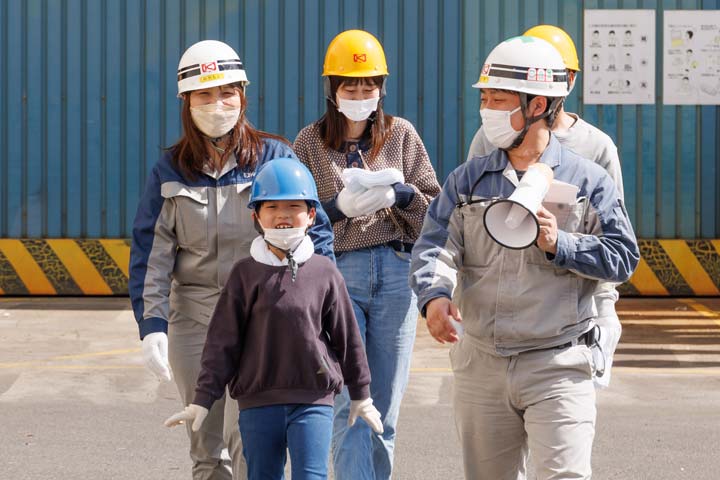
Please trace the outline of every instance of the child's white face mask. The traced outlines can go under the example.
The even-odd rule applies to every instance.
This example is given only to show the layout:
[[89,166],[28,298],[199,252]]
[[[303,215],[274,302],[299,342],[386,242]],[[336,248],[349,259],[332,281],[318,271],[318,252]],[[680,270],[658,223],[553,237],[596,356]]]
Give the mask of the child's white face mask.
[[490,143],[496,147],[501,149],[508,148],[515,140],[519,136],[521,132],[514,129],[511,124],[511,116],[520,109],[519,105],[517,108],[511,111],[494,110],[486,108],[480,110],[482,121],[483,130]]
[[210,138],[216,138],[221,137],[230,131],[237,124],[242,108],[225,105],[209,104],[190,107],[191,116],[193,121],[199,130]]
[[379,101],[379,97],[361,100],[354,100],[344,99],[337,96],[338,105],[336,109],[349,119],[357,122],[366,120],[377,109]]
[[272,245],[280,249],[288,251],[293,251],[300,245],[306,234],[307,227],[275,229],[271,228],[266,228],[262,226],[264,239]]

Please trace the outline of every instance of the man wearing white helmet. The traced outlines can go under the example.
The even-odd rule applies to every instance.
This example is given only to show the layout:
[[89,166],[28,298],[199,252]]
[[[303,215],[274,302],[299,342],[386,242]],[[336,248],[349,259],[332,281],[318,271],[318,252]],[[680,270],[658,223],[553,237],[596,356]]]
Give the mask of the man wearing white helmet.
[[[142,342],[143,359],[149,370],[163,380],[174,379],[184,405],[188,405],[193,399],[210,318],[234,263],[250,256],[251,245],[257,234],[252,220],[246,215],[250,187],[257,168],[276,157],[296,157],[285,139],[253,128],[245,116],[247,102],[244,94],[248,81],[242,62],[231,47],[219,41],[205,40],[190,46],[180,60],[177,74],[183,134],[179,141],[162,156],[150,174],[134,222],[130,264],[129,290]],[[214,403],[198,432],[187,426],[194,480],[247,479],[238,425],[238,403],[223,397]],[[316,252],[333,257],[333,234],[327,215],[318,207],[315,225],[309,230]]]
[[[431,203],[412,256],[411,282],[431,335],[441,343],[455,343],[450,353],[455,383],[453,400],[456,426],[462,444],[465,478],[496,480],[525,478],[527,454],[531,451],[538,479],[589,479],[596,412],[593,370],[602,367],[593,363],[590,347],[597,347],[593,293],[600,281],[626,281],[639,263],[638,245],[618,191],[605,170],[562,146],[549,129],[567,92],[567,72],[560,55],[549,42],[521,35],[497,45],[485,61],[477,86],[483,90],[481,114],[488,138],[500,148],[485,157],[472,159],[451,172],[440,195]],[[578,193],[544,202],[537,211],[538,233],[536,243],[524,249],[507,248],[494,241],[488,232],[484,214],[494,201],[509,197],[528,170],[542,170],[552,173],[555,179]]]
[[[551,124],[551,130],[560,143],[565,147],[603,167],[613,180],[622,199],[624,197],[621,166],[616,145],[608,135],[585,121],[576,114],[564,111],[564,100],[558,111],[555,122]],[[597,387],[602,388],[609,386],[613,356],[621,335],[622,328],[615,309],[615,304],[620,297],[613,282],[603,282],[599,286],[595,299],[598,310],[598,324],[602,330],[601,341],[603,358],[597,360],[606,362],[601,376],[596,376],[594,380]],[[538,38],[548,41],[558,50],[568,71],[569,93],[575,85],[580,68],[576,49],[573,40],[564,30],[552,25],[537,25],[527,30],[524,35]],[[472,140],[467,159],[468,162],[474,157],[484,157],[499,147],[491,143],[481,126]],[[481,87],[476,83],[475,88]],[[597,349],[594,354],[599,354]]]

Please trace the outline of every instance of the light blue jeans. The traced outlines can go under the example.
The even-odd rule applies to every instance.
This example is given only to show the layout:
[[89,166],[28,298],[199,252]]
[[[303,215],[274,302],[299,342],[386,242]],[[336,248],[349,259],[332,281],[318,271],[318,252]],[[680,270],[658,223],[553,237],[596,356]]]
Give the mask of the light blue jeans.
[[248,467],[248,480],[283,480],[286,460],[286,451],[289,451],[291,459],[291,479],[296,480],[327,480],[328,464],[332,428],[333,408],[325,405],[285,404],[251,408],[240,411],[240,431],[243,441],[243,451]]
[[336,397],[333,436],[332,442],[334,471],[336,480],[386,480],[391,478],[395,437],[401,401],[407,385],[412,351],[415,337],[418,311],[416,297],[408,285],[410,254],[398,252],[385,245],[371,248],[356,250],[340,254],[337,259],[337,265],[344,277],[353,305],[354,311],[365,346],[372,378],[370,387],[373,401],[382,416],[384,431],[382,435],[375,434],[365,422],[360,419],[352,429],[347,426],[350,402],[346,388]]

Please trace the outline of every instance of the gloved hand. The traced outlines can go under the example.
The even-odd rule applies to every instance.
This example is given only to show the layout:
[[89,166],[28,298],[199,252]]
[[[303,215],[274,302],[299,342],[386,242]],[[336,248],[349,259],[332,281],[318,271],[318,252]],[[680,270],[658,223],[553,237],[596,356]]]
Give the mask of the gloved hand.
[[168,336],[163,332],[155,332],[147,335],[143,338],[142,347],[142,355],[145,366],[161,380],[171,381],[172,377],[168,360]]
[[363,215],[370,215],[382,209],[391,207],[396,203],[395,192],[392,186],[377,186],[369,189],[365,192],[360,194],[357,198],[356,202],[356,206],[359,211],[363,212]]
[[367,398],[363,400],[352,400],[348,420],[348,424],[351,428],[355,423],[358,417],[363,418],[368,425],[377,433],[382,434],[384,430],[382,425],[380,412],[373,406],[373,402],[371,398]]
[[621,333],[622,327],[615,328],[608,326],[604,326],[600,325],[600,337],[598,341],[603,351],[606,355],[613,356],[615,351],[618,344]]
[[[615,310],[615,303],[618,298],[618,294],[613,283],[601,283],[596,292],[594,298],[597,306],[598,316],[596,322],[599,329],[597,342],[599,347],[592,348],[593,358],[595,364],[596,372],[593,379],[596,387],[603,389],[609,386],[611,378],[611,369],[613,362],[613,357],[622,333],[622,327]],[[598,370],[604,368],[604,372],[602,376],[598,376],[600,372]]]
[[336,206],[347,218],[352,218],[364,215],[366,214],[359,209],[357,204],[358,198],[367,190],[353,191],[347,188],[342,189],[336,197]]
[[404,174],[400,170],[393,168],[388,168],[376,171],[373,171],[360,168],[348,168],[343,170],[341,177],[344,185],[352,191],[357,192],[369,189],[378,186],[389,186],[395,183],[405,183]]
[[622,328],[616,317],[611,319],[603,318],[598,318],[599,335],[598,342],[600,348],[592,348],[593,359],[597,369],[603,369],[602,377],[595,375],[593,379],[596,386],[601,389],[609,387],[614,354],[617,347],[621,334]]
[[196,433],[200,428],[204,420],[208,414],[208,409],[199,405],[194,404],[190,404],[181,412],[175,414],[165,420],[164,425],[167,427],[173,427],[186,422],[192,421],[191,430]]

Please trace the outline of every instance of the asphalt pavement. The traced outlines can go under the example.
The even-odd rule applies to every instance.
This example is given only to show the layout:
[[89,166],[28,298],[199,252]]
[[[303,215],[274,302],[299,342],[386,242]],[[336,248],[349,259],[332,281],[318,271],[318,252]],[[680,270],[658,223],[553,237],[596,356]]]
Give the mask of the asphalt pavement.
[[[174,385],[159,382],[142,367],[136,327],[127,298],[0,298],[0,479],[78,480],[83,479],[190,479],[185,431],[165,428],[161,422],[181,407]],[[635,480],[720,479],[720,298],[688,299],[622,299],[618,305],[624,330],[615,362],[611,387],[599,393],[597,430],[593,456],[594,478]],[[451,410],[452,380],[446,346],[435,343],[420,322],[409,386],[402,408],[395,457],[395,480],[462,479],[461,454],[454,430]]]

